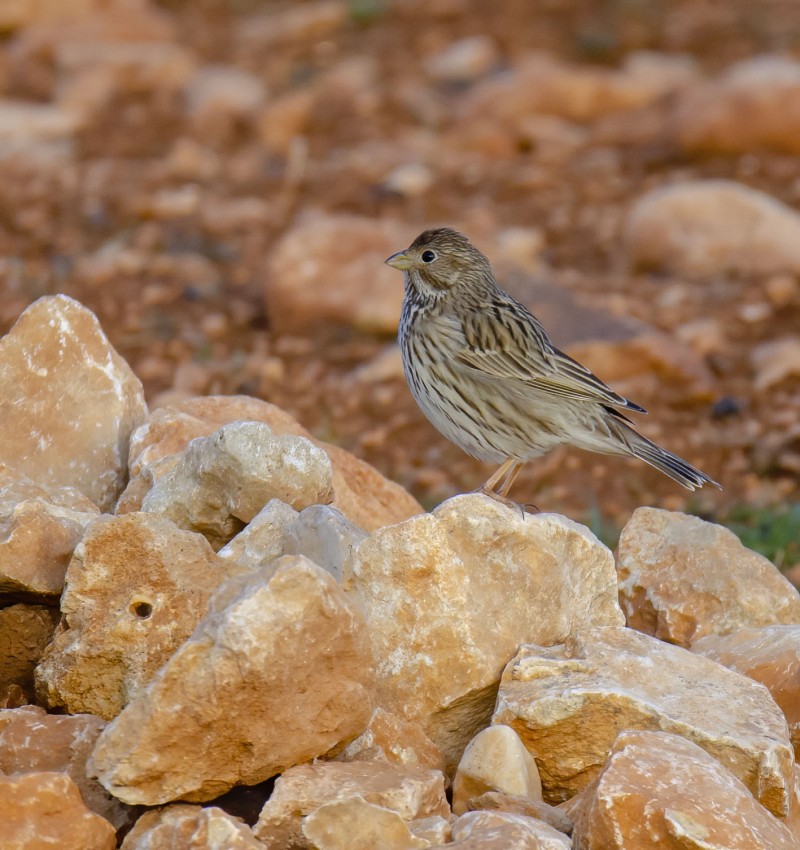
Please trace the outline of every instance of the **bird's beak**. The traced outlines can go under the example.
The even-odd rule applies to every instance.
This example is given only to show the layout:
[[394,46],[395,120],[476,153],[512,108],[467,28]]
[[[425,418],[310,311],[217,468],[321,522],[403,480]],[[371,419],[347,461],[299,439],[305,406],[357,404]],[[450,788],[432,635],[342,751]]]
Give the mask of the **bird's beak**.
[[403,250],[392,255],[384,261],[386,264],[402,271],[409,269],[413,264],[413,260]]

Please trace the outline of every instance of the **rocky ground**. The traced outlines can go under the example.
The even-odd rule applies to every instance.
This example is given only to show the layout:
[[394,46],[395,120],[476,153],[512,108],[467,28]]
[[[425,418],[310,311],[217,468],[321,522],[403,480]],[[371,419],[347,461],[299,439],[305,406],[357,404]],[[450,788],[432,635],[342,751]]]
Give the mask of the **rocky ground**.
[[[426,0],[316,0],[299,3],[211,0],[14,0],[0,4],[0,287],[0,497],[0,847],[7,849],[433,848],[582,850],[707,847],[800,849],[800,595],[780,570],[800,584],[800,63],[800,7],[790,1],[753,3]],[[415,407],[403,380],[394,337],[402,294],[399,274],[381,263],[430,222],[459,226],[490,256],[507,288],[540,315],[558,344],[650,411],[640,428],[720,480],[725,490],[688,495],[644,465],[560,450],[528,466],[511,495],[544,511],[526,515],[470,492],[488,473],[436,434]],[[614,553],[578,519],[615,541]]]
[[0,327],[6,331],[28,303],[44,293],[66,292],[96,311],[113,343],[143,381],[148,402],[211,393],[244,393],[266,399],[291,412],[318,437],[350,449],[430,505],[477,486],[489,473],[436,434],[416,409],[403,381],[393,340],[401,297],[399,275],[380,262],[430,222],[460,226],[490,255],[507,287],[540,315],[560,344],[650,411],[642,430],[720,479],[725,491],[689,496],[645,466],[563,450],[528,466],[514,491],[518,498],[589,522],[612,537],[639,504],[655,504],[716,518],[773,508],[790,531],[770,553],[785,569],[800,560],[791,532],[800,526],[800,334],[799,124],[800,64],[790,57],[800,38],[800,8],[784,1],[701,3],[690,0],[614,3],[573,0],[482,4],[479,0],[321,0],[299,3],[119,0],[17,1],[0,9],[0,283]]
[[713,846],[745,850],[800,850],[800,594],[775,566],[723,527],[683,513],[641,506],[625,524],[616,556],[586,527],[557,513],[526,514],[479,494],[457,495],[427,513],[411,495],[341,447],[315,439],[286,410],[249,396],[195,396],[147,411],[142,384],[105,336],[93,312],[61,294],[36,300],[0,343],[0,395],[5,426],[0,458],[0,842],[2,850],[233,850],[417,850],[446,847],[480,850],[627,850]]

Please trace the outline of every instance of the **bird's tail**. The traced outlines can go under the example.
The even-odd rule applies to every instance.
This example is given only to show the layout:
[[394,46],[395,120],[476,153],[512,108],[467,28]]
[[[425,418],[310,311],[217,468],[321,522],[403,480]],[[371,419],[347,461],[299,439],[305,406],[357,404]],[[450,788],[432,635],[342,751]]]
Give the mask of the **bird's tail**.
[[686,488],[693,491],[708,483],[722,490],[721,485],[703,472],[679,457],[664,449],[640,434],[622,421],[614,421],[610,424],[614,433],[624,445],[630,454],[646,462]]

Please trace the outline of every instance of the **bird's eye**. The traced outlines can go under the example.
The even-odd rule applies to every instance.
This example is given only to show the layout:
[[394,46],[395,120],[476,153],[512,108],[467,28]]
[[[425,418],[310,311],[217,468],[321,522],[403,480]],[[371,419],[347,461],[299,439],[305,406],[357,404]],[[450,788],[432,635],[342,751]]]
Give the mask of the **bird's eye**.
[[437,255],[434,251],[430,250],[426,250],[421,254],[421,258],[424,263],[430,263],[434,261]]

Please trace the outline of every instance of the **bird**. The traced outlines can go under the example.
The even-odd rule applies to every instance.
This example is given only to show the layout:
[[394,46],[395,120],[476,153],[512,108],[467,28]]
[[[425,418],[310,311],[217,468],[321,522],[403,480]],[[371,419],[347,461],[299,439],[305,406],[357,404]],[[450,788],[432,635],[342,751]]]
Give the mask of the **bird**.
[[645,413],[645,409],[614,391],[587,368],[555,346],[538,318],[499,286],[489,260],[463,234],[449,227],[425,229],[408,248],[391,255],[384,262],[404,274],[404,293],[398,335],[404,373],[412,395],[426,417],[444,436],[474,458],[501,465],[477,491],[510,505],[508,494],[523,464],[563,444],[599,453],[634,457],[646,462],[691,491],[708,483],[721,489],[719,484],[702,471],[638,433],[626,413]]

